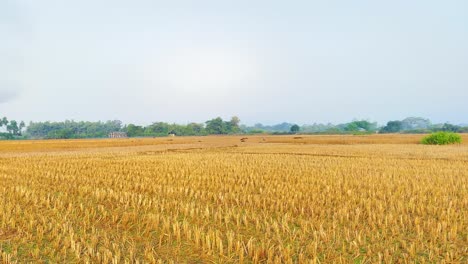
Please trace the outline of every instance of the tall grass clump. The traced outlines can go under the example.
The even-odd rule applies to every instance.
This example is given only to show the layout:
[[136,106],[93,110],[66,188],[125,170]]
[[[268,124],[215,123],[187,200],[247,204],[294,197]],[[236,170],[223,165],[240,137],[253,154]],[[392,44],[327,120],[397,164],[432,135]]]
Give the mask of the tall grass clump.
[[460,135],[456,133],[450,132],[444,132],[443,131],[439,132],[433,133],[427,136],[422,139],[421,143],[427,145],[443,145],[461,143],[462,140]]

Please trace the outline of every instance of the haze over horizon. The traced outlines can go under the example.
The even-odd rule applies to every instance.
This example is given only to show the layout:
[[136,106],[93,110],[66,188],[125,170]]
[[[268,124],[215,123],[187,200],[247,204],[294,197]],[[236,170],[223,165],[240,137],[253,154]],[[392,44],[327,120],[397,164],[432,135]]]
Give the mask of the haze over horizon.
[[292,122],[300,124],[323,123],[343,123],[355,119],[367,119],[381,123],[411,116],[425,117],[434,122],[468,123],[468,1],[393,1],[389,2],[363,1],[187,1],[57,1],[7,0],[0,3],[0,115],[24,121],[103,120],[119,119],[126,123],[150,124],[153,120],[179,123],[200,122],[219,116],[226,118],[236,115],[246,124]]

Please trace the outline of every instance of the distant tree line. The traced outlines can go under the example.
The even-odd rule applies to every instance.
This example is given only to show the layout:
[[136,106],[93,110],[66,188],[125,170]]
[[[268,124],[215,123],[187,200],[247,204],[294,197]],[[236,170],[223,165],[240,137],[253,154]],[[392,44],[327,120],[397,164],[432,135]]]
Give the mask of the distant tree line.
[[112,132],[125,132],[130,137],[162,137],[172,134],[180,136],[195,136],[241,134],[299,134],[360,134],[383,133],[427,133],[441,131],[468,133],[468,125],[455,125],[447,123],[439,124],[432,124],[428,119],[417,117],[411,117],[400,120],[389,121],[386,125],[379,127],[377,123],[366,120],[356,120],[346,123],[336,125],[331,123],[325,124],[299,125],[285,122],[275,125],[267,126],[259,123],[252,126],[241,125],[239,117],[235,116],[226,121],[219,117],[207,121],[203,123],[190,123],[185,125],[162,122],[156,122],[146,126],[131,124],[124,125],[121,121],[117,120],[102,122],[72,121],[68,120],[63,122],[32,122],[26,127],[25,123],[14,120],[9,120],[5,117],[0,119],[0,139],[24,139],[28,138],[47,139],[96,138],[105,138]]
[[219,117],[207,121],[204,123],[190,123],[186,125],[175,124],[171,124],[163,122],[156,122],[147,126],[141,126],[133,124],[123,125],[121,121],[117,120],[104,122],[87,122],[83,121],[79,122],[69,120],[62,122],[31,122],[28,127],[25,134],[30,138],[56,139],[99,138],[107,137],[112,132],[126,132],[129,137],[160,137],[172,134],[183,136],[199,136],[217,134],[215,135],[232,134],[237,134],[242,132],[240,128],[240,119],[237,117],[233,117],[228,122]]
[[31,122],[27,128],[26,135],[31,138],[58,139],[83,138],[98,138],[107,137],[110,132],[120,131],[122,128],[122,122],[117,120],[104,122],[91,122],[83,121],[79,122],[67,120],[63,122]]
[[386,125],[380,126],[375,122],[371,122],[367,120],[355,120],[351,122],[336,125],[331,123],[323,124],[315,123],[311,125],[307,125],[299,126],[299,130],[297,130],[296,124],[288,123],[285,122],[280,124],[269,126],[265,126],[259,123],[250,127],[246,126],[242,126],[243,131],[250,133],[286,134],[289,133],[318,134],[359,134],[382,133],[427,133],[441,131],[446,131],[464,133],[468,133],[468,125],[455,125],[447,123],[439,124],[432,124],[429,119],[418,117],[409,117],[402,120],[389,121]]
[[403,120],[396,120],[387,122],[385,126],[380,129],[380,133],[425,133],[443,131],[451,132],[468,133],[468,126],[464,126],[454,125],[449,123],[437,124],[431,124],[430,120],[422,118],[416,117],[410,117]]
[[127,125],[121,129],[128,134],[129,137],[156,137],[167,136],[168,134],[172,134],[180,136],[194,136],[215,135],[238,134],[242,132],[240,125],[240,119],[234,115],[228,122],[219,117],[209,120],[204,123],[190,123],[186,125],[175,124],[171,124],[163,122],[157,122],[145,127],[132,124]]
[[366,120],[357,120],[347,123],[335,125],[330,123],[326,124],[317,124],[298,126],[300,125],[289,123],[282,123],[277,125],[269,126],[264,126],[261,124],[257,124],[252,127],[242,127],[248,133],[260,133],[283,134],[294,133],[313,134],[348,134],[371,133],[375,133],[378,129],[378,125],[374,122],[370,122]]

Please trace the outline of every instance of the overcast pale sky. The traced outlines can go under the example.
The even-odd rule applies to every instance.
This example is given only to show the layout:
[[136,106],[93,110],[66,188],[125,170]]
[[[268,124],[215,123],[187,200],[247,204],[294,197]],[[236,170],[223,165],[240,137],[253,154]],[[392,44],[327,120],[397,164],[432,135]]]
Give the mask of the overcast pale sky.
[[183,123],[191,121],[202,122],[216,116],[227,118],[237,114],[247,124],[258,122],[269,124],[284,121],[301,123],[328,122],[338,123],[360,118],[382,122],[412,116],[423,116],[438,122],[468,123],[468,1],[405,0],[383,1],[311,1],[195,0],[191,1],[47,0],[0,0],[0,115],[22,120],[51,121],[70,119],[79,120],[103,120],[116,119],[143,124],[159,121]]

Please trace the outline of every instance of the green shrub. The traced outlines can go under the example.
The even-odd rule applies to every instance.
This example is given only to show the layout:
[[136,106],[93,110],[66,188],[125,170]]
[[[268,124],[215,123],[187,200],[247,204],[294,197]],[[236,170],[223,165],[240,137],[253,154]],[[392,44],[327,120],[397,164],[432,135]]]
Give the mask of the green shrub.
[[461,139],[460,135],[452,132],[436,132],[423,138],[421,142],[422,144],[431,145],[443,145],[450,144],[461,143],[462,139]]

